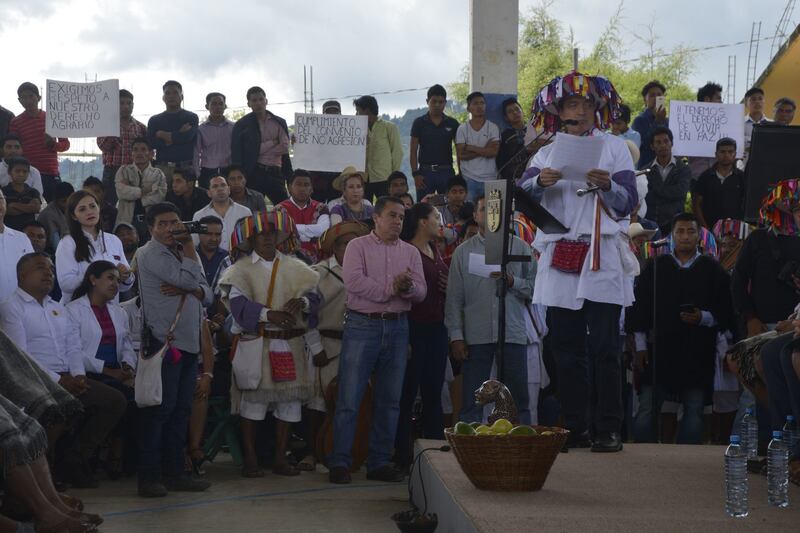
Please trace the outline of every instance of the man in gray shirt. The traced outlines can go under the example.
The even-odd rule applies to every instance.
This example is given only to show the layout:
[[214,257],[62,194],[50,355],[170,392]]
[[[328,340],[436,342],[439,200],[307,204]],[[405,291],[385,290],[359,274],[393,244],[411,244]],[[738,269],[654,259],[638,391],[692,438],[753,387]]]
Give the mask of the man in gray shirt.
[[[196,386],[203,305],[211,303],[213,296],[206,281],[201,264],[189,235],[180,221],[178,208],[170,203],[160,203],[149,207],[145,218],[153,239],[137,251],[137,267],[145,331],[149,330],[149,344],[141,349],[151,355],[159,350],[177,313],[181,295],[186,297],[179,321],[170,341],[171,346],[179,352],[179,360],[175,362],[175,354],[168,353],[162,364],[162,405],[139,409],[138,443],[139,447],[139,495],[145,497],[163,497],[170,490],[200,492],[211,486],[207,481],[194,479],[184,474],[184,450],[194,390]],[[202,379],[212,379],[209,369],[205,369]]]
[[[448,330],[452,357],[462,363],[463,382],[462,407],[459,420],[467,422],[482,421],[482,407],[475,405],[473,393],[484,381],[489,379],[498,341],[498,318],[499,300],[496,294],[500,271],[486,275],[486,268],[478,267],[485,264],[485,237],[486,201],[481,193],[476,202],[474,217],[479,226],[479,233],[460,245],[453,254],[449,273],[445,309],[445,324]],[[534,341],[527,334],[525,319],[527,304],[532,298],[536,266],[530,246],[517,237],[512,237],[511,255],[531,255],[531,263],[512,262],[507,266],[506,325],[506,337],[504,349],[504,374],[496,378],[508,387],[517,405],[521,423],[531,423],[527,383],[527,345]]]

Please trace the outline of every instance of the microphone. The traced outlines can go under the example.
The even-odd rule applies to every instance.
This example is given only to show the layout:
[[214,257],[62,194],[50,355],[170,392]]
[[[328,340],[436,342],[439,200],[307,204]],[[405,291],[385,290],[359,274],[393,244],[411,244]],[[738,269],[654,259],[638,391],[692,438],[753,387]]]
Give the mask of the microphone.
[[579,197],[582,197],[589,194],[594,193],[600,190],[600,186],[596,185],[594,185],[587,188],[578,189],[575,194]]

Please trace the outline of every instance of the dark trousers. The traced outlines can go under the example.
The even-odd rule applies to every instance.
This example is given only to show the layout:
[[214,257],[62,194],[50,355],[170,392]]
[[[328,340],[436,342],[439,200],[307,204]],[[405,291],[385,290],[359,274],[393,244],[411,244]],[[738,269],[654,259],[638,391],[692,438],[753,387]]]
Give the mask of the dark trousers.
[[201,167],[197,182],[199,186],[207,190],[209,189],[210,181],[213,177],[219,176],[226,177],[227,172],[227,168],[220,167],[216,168]]
[[417,190],[417,197],[418,201],[428,194],[436,193],[443,194],[447,192],[447,181],[454,176],[455,172],[453,168],[442,165],[437,165],[435,170],[429,165],[420,165],[420,172],[424,175],[425,187]]
[[105,195],[105,201],[111,205],[116,206],[118,199],[115,186],[115,177],[117,172],[120,167],[118,166],[109,166],[107,165],[103,167],[102,182]]
[[761,352],[761,359],[763,364],[769,399],[769,405],[770,417],[773,430],[782,430],[787,415],[794,415],[796,420],[800,419],[800,382],[792,364],[792,350],[787,347],[788,343],[793,340],[793,333],[788,333],[780,336],[764,345]]
[[41,173],[42,184],[43,190],[43,195],[48,203],[53,201],[55,197],[56,189],[57,185],[61,180],[60,176],[56,175]]
[[114,428],[124,413],[127,406],[127,401],[122,393],[98,380],[89,378],[88,381],[89,389],[77,398],[84,404],[85,416],[72,444],[72,450],[84,460],[89,459]]
[[272,204],[276,205],[282,201],[288,199],[288,194],[286,188],[286,181],[279,166],[266,166],[257,164],[247,177],[247,186],[267,196]]
[[400,404],[400,412],[396,440],[396,454],[399,462],[410,464],[412,449],[412,410],[419,390],[422,400],[422,425],[424,438],[441,440],[443,436],[443,417],[441,401],[448,351],[448,333],[443,323],[422,323],[409,320],[409,339],[411,347],[411,357],[406,367],[403,388]]
[[587,416],[591,391],[589,359],[594,360],[594,388],[596,392],[595,429],[600,433],[620,432],[623,414],[621,391],[621,356],[619,342],[619,321],[621,309],[619,305],[593,302],[586,300],[581,310],[576,310],[554,307],[548,308],[551,344],[557,367],[560,400],[567,427],[570,431],[581,433],[587,429]]
[[373,203],[374,204],[377,200],[379,198],[383,196],[388,196],[388,181],[381,181],[383,182],[367,183],[365,185],[365,191],[364,198]]
[[181,359],[176,365],[165,358],[162,365],[162,405],[139,409],[138,445],[139,449],[138,474],[140,481],[157,481],[164,477],[175,478],[183,475],[184,451],[197,375],[197,354],[181,351]]

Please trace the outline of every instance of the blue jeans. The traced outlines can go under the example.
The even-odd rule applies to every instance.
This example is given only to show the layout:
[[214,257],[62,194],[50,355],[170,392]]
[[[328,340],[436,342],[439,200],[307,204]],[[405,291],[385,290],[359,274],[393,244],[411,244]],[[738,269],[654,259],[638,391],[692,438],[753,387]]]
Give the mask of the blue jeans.
[[334,448],[328,462],[330,467],[345,467],[349,469],[352,463],[352,449],[358,414],[363,395],[370,378],[374,374],[372,425],[369,438],[369,453],[366,465],[369,472],[391,463],[399,415],[399,405],[402,392],[408,346],[408,324],[405,316],[392,320],[371,319],[348,311],[345,316],[345,320],[338,374],[339,385],[334,422]]
[[[480,422],[483,418],[483,407],[475,404],[474,393],[481,386],[483,382],[489,379],[497,345],[493,344],[468,345],[468,355],[462,366],[463,383],[462,396],[462,406],[459,419],[465,422]],[[504,354],[504,375],[496,378],[506,385],[515,401],[519,413],[520,423],[529,424],[531,419],[529,405],[529,398],[527,378],[527,345],[506,343]]]
[[422,400],[422,425],[424,438],[443,440],[443,417],[441,399],[448,352],[448,332],[443,323],[423,323],[409,320],[411,358],[406,369],[400,408],[400,412],[396,440],[396,455],[400,463],[411,464],[412,448],[411,443],[413,406],[419,390]]
[[467,198],[469,202],[476,203],[478,196],[485,193],[485,182],[468,178],[462,175],[467,183]]
[[198,370],[197,354],[181,351],[181,360],[175,365],[165,358],[162,364],[162,405],[139,409],[138,445],[139,449],[138,476],[140,481],[158,481],[163,477],[175,478],[183,475],[184,463],[184,450]]
[[453,168],[442,165],[438,165],[435,171],[428,166],[421,165],[419,171],[423,174],[425,181],[425,187],[417,191],[418,197],[418,201],[422,199],[425,195],[433,193],[445,194],[447,191],[447,181],[456,174]]
[[[704,409],[705,399],[703,389],[686,389],[673,397],[668,399],[679,402],[683,408],[683,415],[678,429],[677,444],[702,444],[704,429]],[[635,442],[657,442],[656,424],[660,422],[661,405],[667,397],[660,388],[656,393],[655,406],[653,400],[653,385],[642,385],[639,395],[639,409],[634,424],[634,436]]]

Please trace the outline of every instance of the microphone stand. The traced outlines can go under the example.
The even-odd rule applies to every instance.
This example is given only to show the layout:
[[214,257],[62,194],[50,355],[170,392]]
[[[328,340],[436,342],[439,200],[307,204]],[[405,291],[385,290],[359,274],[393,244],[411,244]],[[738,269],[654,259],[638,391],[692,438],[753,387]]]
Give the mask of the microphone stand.
[[[514,175],[505,179],[506,185],[504,194],[503,211],[503,233],[502,256],[500,268],[500,276],[497,286],[497,294],[499,306],[498,313],[498,336],[495,359],[496,363],[498,380],[503,380],[505,366],[506,308],[505,304],[508,290],[507,278],[508,264],[513,261],[518,262],[530,261],[530,256],[525,255],[515,256],[510,254],[510,248],[513,218],[513,193],[515,185]],[[524,160],[529,161],[536,153],[538,149],[531,153],[527,154],[527,148],[535,143],[544,136],[546,132],[541,132],[529,143],[521,147],[497,172],[496,180],[504,180],[501,174],[512,162],[518,165]],[[545,139],[545,143],[553,138],[555,134],[551,134]]]

